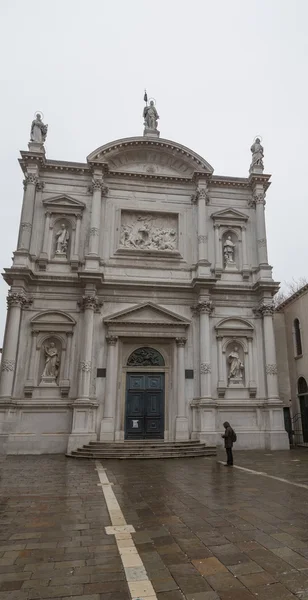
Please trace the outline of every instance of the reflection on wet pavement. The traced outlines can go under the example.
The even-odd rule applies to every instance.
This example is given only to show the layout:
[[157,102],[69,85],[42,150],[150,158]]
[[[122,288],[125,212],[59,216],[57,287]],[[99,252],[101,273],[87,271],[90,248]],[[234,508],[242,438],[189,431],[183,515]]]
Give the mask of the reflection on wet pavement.
[[[235,452],[235,464],[250,470],[266,473],[268,478],[246,471],[224,467],[214,458],[136,461],[104,461],[108,477],[127,524],[135,528],[132,538],[159,600],[248,600],[252,598],[277,600],[308,599],[308,490],[290,484],[295,483],[308,485],[308,449],[288,452]],[[105,528],[111,524],[94,461],[74,461],[61,456],[13,456],[0,458],[0,600],[68,599],[85,600],[126,600],[130,598],[124,570],[113,535],[107,535]],[[271,477],[287,479],[288,484]],[[217,460],[225,460],[223,453]]]

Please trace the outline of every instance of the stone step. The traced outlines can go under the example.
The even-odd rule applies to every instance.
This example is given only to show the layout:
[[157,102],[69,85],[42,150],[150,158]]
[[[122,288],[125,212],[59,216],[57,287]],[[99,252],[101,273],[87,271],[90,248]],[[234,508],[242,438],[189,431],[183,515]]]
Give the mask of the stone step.
[[216,450],[201,451],[187,452],[177,452],[162,454],[164,455],[155,452],[151,453],[143,454],[138,453],[122,454],[116,454],[116,455],[108,453],[85,453],[81,451],[73,451],[70,455],[66,455],[72,458],[99,459],[105,460],[108,459],[122,460],[137,459],[154,459],[177,458],[192,458],[199,457],[216,456]]

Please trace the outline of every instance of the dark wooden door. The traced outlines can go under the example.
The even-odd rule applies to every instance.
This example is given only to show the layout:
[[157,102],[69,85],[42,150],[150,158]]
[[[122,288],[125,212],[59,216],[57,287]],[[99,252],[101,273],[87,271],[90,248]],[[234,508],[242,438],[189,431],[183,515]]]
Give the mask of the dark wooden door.
[[301,419],[302,420],[303,440],[304,443],[308,443],[308,395],[303,395],[305,396],[300,396]]
[[164,438],[164,373],[127,373],[126,400],[126,416],[125,439],[155,439]]

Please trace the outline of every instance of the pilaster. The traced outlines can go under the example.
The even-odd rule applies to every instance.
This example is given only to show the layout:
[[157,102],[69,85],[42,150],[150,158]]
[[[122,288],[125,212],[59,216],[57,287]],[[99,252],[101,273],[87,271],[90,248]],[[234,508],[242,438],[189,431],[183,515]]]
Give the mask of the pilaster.
[[100,440],[103,441],[113,441],[115,436],[115,422],[117,387],[118,359],[118,336],[111,335],[106,337],[106,339],[108,350],[107,352],[106,387],[103,418],[101,423]]
[[189,438],[188,424],[185,388],[185,345],[187,341],[185,337],[176,337],[177,355],[177,400],[178,402],[177,411],[175,440],[188,440]]
[[92,201],[91,218],[89,236],[89,251],[86,258],[85,271],[99,271],[100,267],[100,236],[101,226],[102,196],[107,195],[108,189],[104,183],[103,174],[101,169],[96,168],[93,172],[92,184],[89,189],[92,193]]

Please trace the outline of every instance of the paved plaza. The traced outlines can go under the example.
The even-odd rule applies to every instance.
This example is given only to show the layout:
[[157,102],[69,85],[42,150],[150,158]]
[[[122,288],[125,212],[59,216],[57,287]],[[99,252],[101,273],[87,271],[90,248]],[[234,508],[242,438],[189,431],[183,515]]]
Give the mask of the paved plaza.
[[1,479],[0,486],[0,600],[70,599],[83,600],[127,600],[131,598],[167,600],[275,600],[308,599],[308,450],[286,452],[235,452],[236,468],[227,468],[220,463],[225,457],[170,460],[110,461],[99,462],[69,459],[63,456],[9,456],[0,458]]

